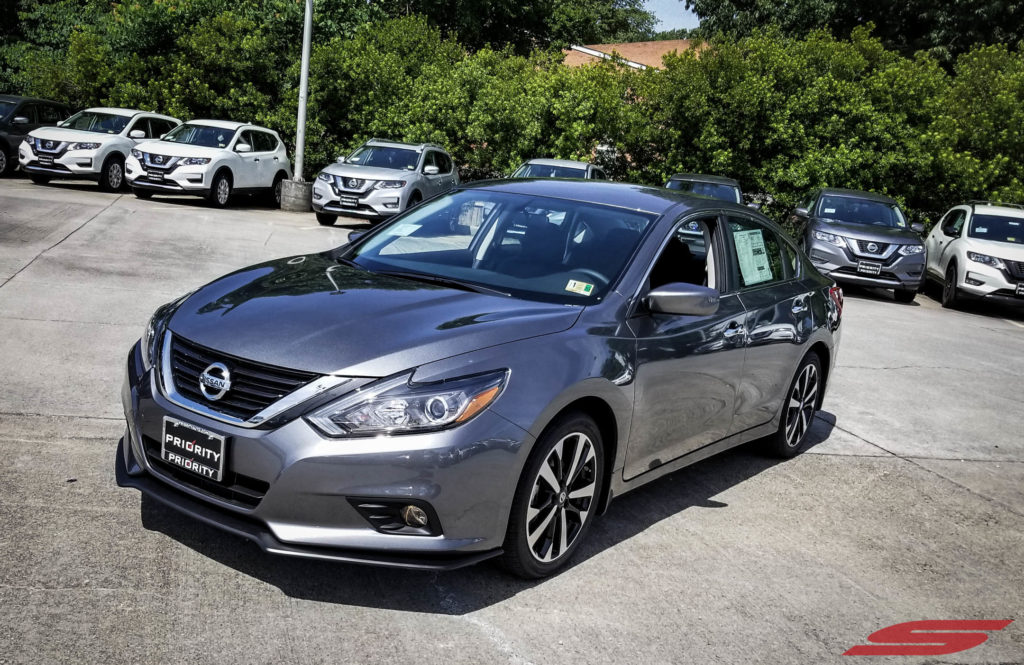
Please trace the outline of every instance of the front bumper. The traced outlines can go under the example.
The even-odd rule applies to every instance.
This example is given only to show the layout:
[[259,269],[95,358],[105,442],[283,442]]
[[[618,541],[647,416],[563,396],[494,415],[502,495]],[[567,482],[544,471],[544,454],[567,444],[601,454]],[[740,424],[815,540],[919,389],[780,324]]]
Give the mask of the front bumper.
[[381,219],[392,216],[405,209],[411,189],[408,185],[401,189],[369,189],[363,192],[338,189],[334,183],[328,183],[317,178],[313,183],[312,204],[314,211],[345,216],[352,216]]
[[[439,433],[375,438],[329,439],[299,417],[276,429],[243,428],[216,421],[170,402],[156,389],[154,371],[143,372],[138,344],[130,354],[122,397],[128,427],[117,457],[118,485],[135,488],[163,503],[214,526],[255,541],[264,551],[297,556],[393,566],[448,569],[467,565],[500,554],[513,493],[532,439],[527,433],[489,410],[461,427]],[[190,422],[228,438],[224,484],[214,484],[161,461],[159,443],[164,415]],[[380,532],[353,506],[352,499],[375,498],[429,505],[438,519],[439,535],[407,535]]]
[[958,287],[965,296],[1003,301],[1008,303],[1024,305],[1024,279],[1018,279],[1001,269],[988,265],[965,259],[963,268],[960,272]]
[[[842,248],[827,242],[814,239],[808,241],[807,252],[813,264],[819,271],[841,283],[855,284],[875,287],[910,290],[918,289],[923,279],[925,260],[924,252],[915,255],[903,256],[899,254],[897,245],[893,245],[893,250],[884,256],[862,255],[855,254],[848,248]],[[868,274],[859,269],[861,262],[880,265],[878,274]]]
[[125,161],[125,176],[130,186],[136,189],[173,194],[205,195],[211,189],[207,171],[210,169],[207,165],[198,165],[178,166],[172,169],[145,169],[136,157],[130,155]]
[[65,150],[50,154],[46,153],[37,154],[23,142],[19,147],[18,152],[19,163],[22,170],[30,174],[43,175],[53,178],[74,178],[98,180],[102,166],[102,160],[100,156],[100,150],[79,150],[69,151]]

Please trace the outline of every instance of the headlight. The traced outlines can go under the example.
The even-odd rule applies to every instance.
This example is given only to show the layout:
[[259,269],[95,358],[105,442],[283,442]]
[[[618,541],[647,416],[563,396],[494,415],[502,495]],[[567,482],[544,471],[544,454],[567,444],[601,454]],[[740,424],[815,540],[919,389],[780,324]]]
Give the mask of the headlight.
[[404,187],[407,183],[403,180],[384,180],[378,182],[374,185],[374,189],[399,189]]
[[208,164],[211,160],[211,158],[192,157],[186,158],[181,161],[181,165],[203,165]]
[[924,251],[924,246],[922,245],[905,244],[900,247],[899,253],[904,256],[908,256],[920,254]]
[[143,158],[143,154],[140,150],[136,149],[132,149],[131,151],[131,155],[137,159],[141,160]]
[[160,347],[168,321],[181,304],[196,291],[191,291],[171,302],[160,306],[154,313],[147,324],[140,341],[143,359],[144,368],[149,371],[158,361]]
[[406,374],[380,383],[342,398],[307,415],[307,420],[329,436],[420,433],[453,427],[468,421],[481,412],[497,398],[506,382],[508,370],[426,384],[411,383],[411,374]]
[[968,251],[967,254],[969,260],[980,263],[999,269],[1005,269],[1005,266],[1002,260],[988,255]]
[[79,143],[71,143],[68,147],[68,151],[81,150],[94,150],[100,148],[100,143],[96,142],[81,142]]
[[331,175],[324,172],[318,173],[317,179],[326,182],[332,182],[333,178]]
[[824,241],[839,247],[846,247],[845,239],[841,236],[821,231],[815,231],[814,235],[817,240]]

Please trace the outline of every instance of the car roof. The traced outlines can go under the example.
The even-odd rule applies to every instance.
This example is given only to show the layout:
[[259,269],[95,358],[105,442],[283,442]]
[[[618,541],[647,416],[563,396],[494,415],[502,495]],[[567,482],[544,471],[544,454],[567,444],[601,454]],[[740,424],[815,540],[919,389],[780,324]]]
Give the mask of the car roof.
[[525,164],[535,164],[545,166],[556,166],[585,169],[591,165],[587,162],[559,159],[536,158],[528,160]]
[[433,148],[445,151],[443,147],[439,145],[431,143],[421,143],[417,144],[376,138],[371,138],[362,145],[386,146],[391,147],[396,147],[421,151],[427,148]]
[[739,182],[732,178],[722,176],[690,173],[679,173],[671,176],[669,180],[680,180],[695,181],[713,183],[739,187]]
[[820,190],[821,195],[843,196],[853,198],[857,198],[889,204],[897,204],[896,200],[888,196],[871,192],[839,188],[824,188]]
[[706,208],[717,209],[728,206],[747,212],[751,211],[736,204],[686,194],[665,188],[609,181],[553,178],[517,178],[515,179],[487,180],[463,185],[463,189],[485,189],[491,191],[549,197],[612,206],[661,215],[682,204],[686,208]]
[[975,214],[982,214],[1018,218],[1024,218],[1024,207],[1013,204],[987,203],[964,204],[973,207]]
[[5,94],[0,94],[0,101],[13,102],[29,101],[30,102],[39,102],[51,104],[55,104],[61,106],[66,107],[67,105],[63,103],[51,100],[39,98]]
[[242,127],[248,126],[249,123],[230,121],[207,119],[192,119],[186,122],[189,124],[199,124],[234,131]]

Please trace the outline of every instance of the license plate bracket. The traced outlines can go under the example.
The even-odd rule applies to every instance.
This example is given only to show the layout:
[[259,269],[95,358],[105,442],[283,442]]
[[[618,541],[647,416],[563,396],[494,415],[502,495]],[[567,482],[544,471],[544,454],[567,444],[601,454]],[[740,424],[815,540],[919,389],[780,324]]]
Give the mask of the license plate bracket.
[[340,199],[340,205],[347,207],[354,207],[358,206],[358,198],[349,196],[341,196]]
[[53,164],[53,156],[39,156],[39,160],[40,164],[46,165],[48,166]]
[[161,440],[161,458],[164,462],[185,470],[207,479],[217,481],[222,481],[227,449],[227,438],[187,422],[166,416],[163,420],[163,428]]
[[151,171],[147,171],[147,175],[150,180],[163,181],[164,177],[162,173]]
[[859,261],[857,265],[857,272],[863,274],[876,276],[880,274],[882,266],[881,263],[866,261]]

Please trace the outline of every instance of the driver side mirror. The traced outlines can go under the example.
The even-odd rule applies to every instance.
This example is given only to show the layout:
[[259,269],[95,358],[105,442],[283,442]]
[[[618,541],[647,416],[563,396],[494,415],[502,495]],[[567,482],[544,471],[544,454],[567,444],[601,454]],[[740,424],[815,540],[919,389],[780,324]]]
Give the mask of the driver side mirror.
[[794,210],[794,214],[798,217],[805,218],[809,216],[809,212],[807,208],[799,207]]
[[711,288],[685,283],[670,283],[651,290],[644,299],[644,303],[651,312],[678,315],[708,316],[718,311],[720,296],[718,291]]
[[336,158],[336,163],[346,163],[347,160],[345,156],[340,156]]
[[244,143],[240,143],[236,145],[235,151],[239,153],[247,153],[252,152],[252,146],[248,144]]
[[924,232],[926,227],[921,223],[917,222],[910,225],[911,230],[919,234]]
[[440,173],[439,168],[435,165],[428,165],[423,168],[423,173],[426,175],[436,175]]
[[145,132],[142,130],[135,129],[137,130],[133,130],[129,133],[129,137],[133,139],[141,139],[146,138]]
[[25,124],[29,124],[29,119],[24,116],[17,116],[12,119],[12,124],[18,125]]

